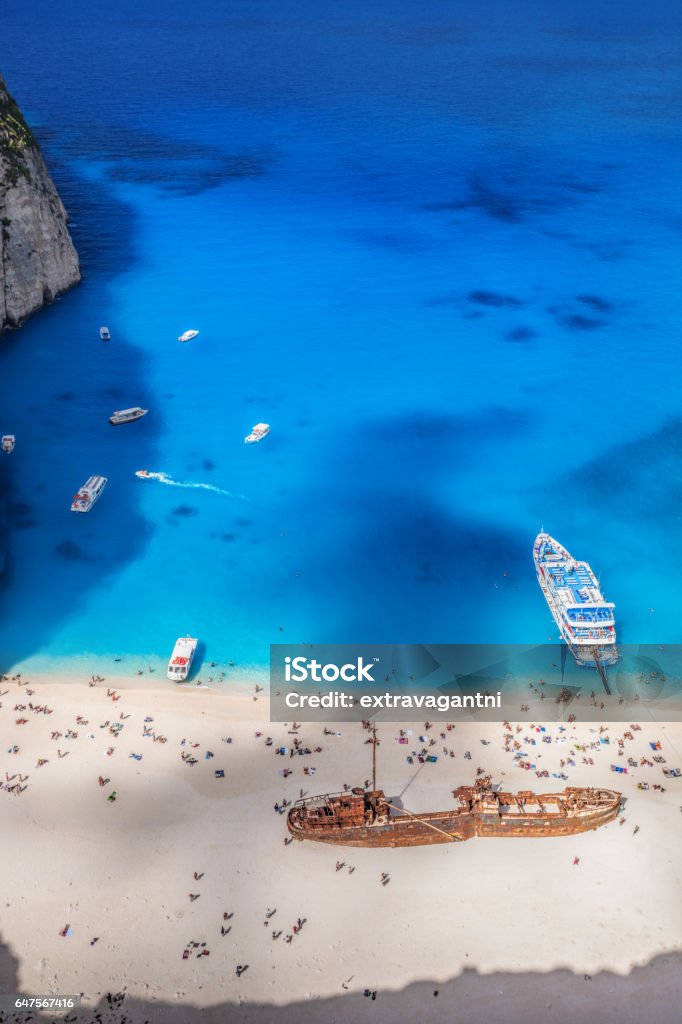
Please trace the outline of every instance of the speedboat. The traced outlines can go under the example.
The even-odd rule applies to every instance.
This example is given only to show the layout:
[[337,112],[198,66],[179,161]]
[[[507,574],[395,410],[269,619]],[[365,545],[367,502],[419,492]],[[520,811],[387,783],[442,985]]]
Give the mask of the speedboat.
[[149,410],[138,407],[134,407],[126,409],[115,411],[111,417],[109,417],[109,421],[112,425],[116,425],[125,423],[132,422],[146,415]]
[[16,440],[15,435],[3,435],[1,441],[2,451],[8,454],[14,450]]
[[145,470],[139,470],[135,472],[136,477],[143,479],[147,479],[152,477],[152,475],[149,471]]
[[186,680],[189,674],[198,643],[198,639],[188,636],[177,638],[167,669],[167,677],[173,681],[180,682]]
[[84,513],[90,510],[101,494],[107,482],[107,478],[102,476],[91,476],[73,498],[71,506],[72,511]]
[[250,444],[259,442],[269,434],[270,430],[270,426],[265,423],[257,423],[253,428],[251,433],[244,438],[245,443]]
[[187,342],[195,338],[199,333],[199,331],[192,329],[193,330],[188,330],[179,336],[178,340],[181,342]]
[[102,326],[99,332],[101,341],[107,341],[111,339],[111,336],[109,328],[105,326]]

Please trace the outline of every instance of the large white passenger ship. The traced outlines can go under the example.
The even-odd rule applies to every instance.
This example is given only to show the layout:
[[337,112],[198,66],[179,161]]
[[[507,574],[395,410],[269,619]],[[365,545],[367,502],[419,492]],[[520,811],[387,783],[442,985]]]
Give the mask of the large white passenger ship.
[[587,562],[575,560],[564,547],[547,533],[542,532],[536,537],[533,553],[538,580],[561,635],[579,664],[593,667],[597,664],[610,665],[618,661],[614,612],[614,604],[605,600],[593,571]]

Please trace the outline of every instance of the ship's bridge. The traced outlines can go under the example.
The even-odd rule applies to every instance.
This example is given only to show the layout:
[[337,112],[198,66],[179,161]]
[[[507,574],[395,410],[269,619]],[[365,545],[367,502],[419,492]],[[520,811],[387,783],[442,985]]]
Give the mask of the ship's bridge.
[[602,605],[582,604],[569,605],[565,610],[565,615],[568,621],[572,623],[597,624],[601,626],[611,625],[615,623],[614,612],[614,605],[606,603]]

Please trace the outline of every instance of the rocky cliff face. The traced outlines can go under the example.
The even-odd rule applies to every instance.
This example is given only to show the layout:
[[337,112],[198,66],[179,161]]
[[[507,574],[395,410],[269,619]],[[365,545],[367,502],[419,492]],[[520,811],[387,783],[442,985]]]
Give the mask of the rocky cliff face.
[[0,332],[7,327],[13,327],[80,280],[79,260],[67,228],[67,215],[35,141],[22,115],[0,76]]

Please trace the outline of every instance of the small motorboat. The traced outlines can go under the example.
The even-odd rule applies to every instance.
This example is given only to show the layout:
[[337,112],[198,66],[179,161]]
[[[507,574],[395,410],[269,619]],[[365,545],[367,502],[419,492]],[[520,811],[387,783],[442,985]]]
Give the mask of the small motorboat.
[[99,332],[101,341],[107,341],[111,339],[111,336],[109,328],[105,326],[102,326]]
[[181,682],[187,679],[198,644],[198,640],[189,636],[177,638],[167,669],[167,677],[176,682]]
[[14,450],[16,441],[15,435],[3,435],[1,441],[2,451],[8,454]]
[[186,331],[178,337],[179,342],[187,342],[195,338],[199,334],[199,330],[192,329]]
[[149,410],[138,407],[134,407],[126,409],[115,411],[109,419],[110,424],[115,425],[132,422],[141,418],[147,414]]
[[250,434],[249,434],[244,438],[245,444],[251,444],[259,442],[269,434],[270,430],[270,426],[265,423],[258,423],[253,428]]
[[135,472],[136,477],[143,479],[147,479],[152,477],[152,475],[149,471],[145,470],[139,470]]

